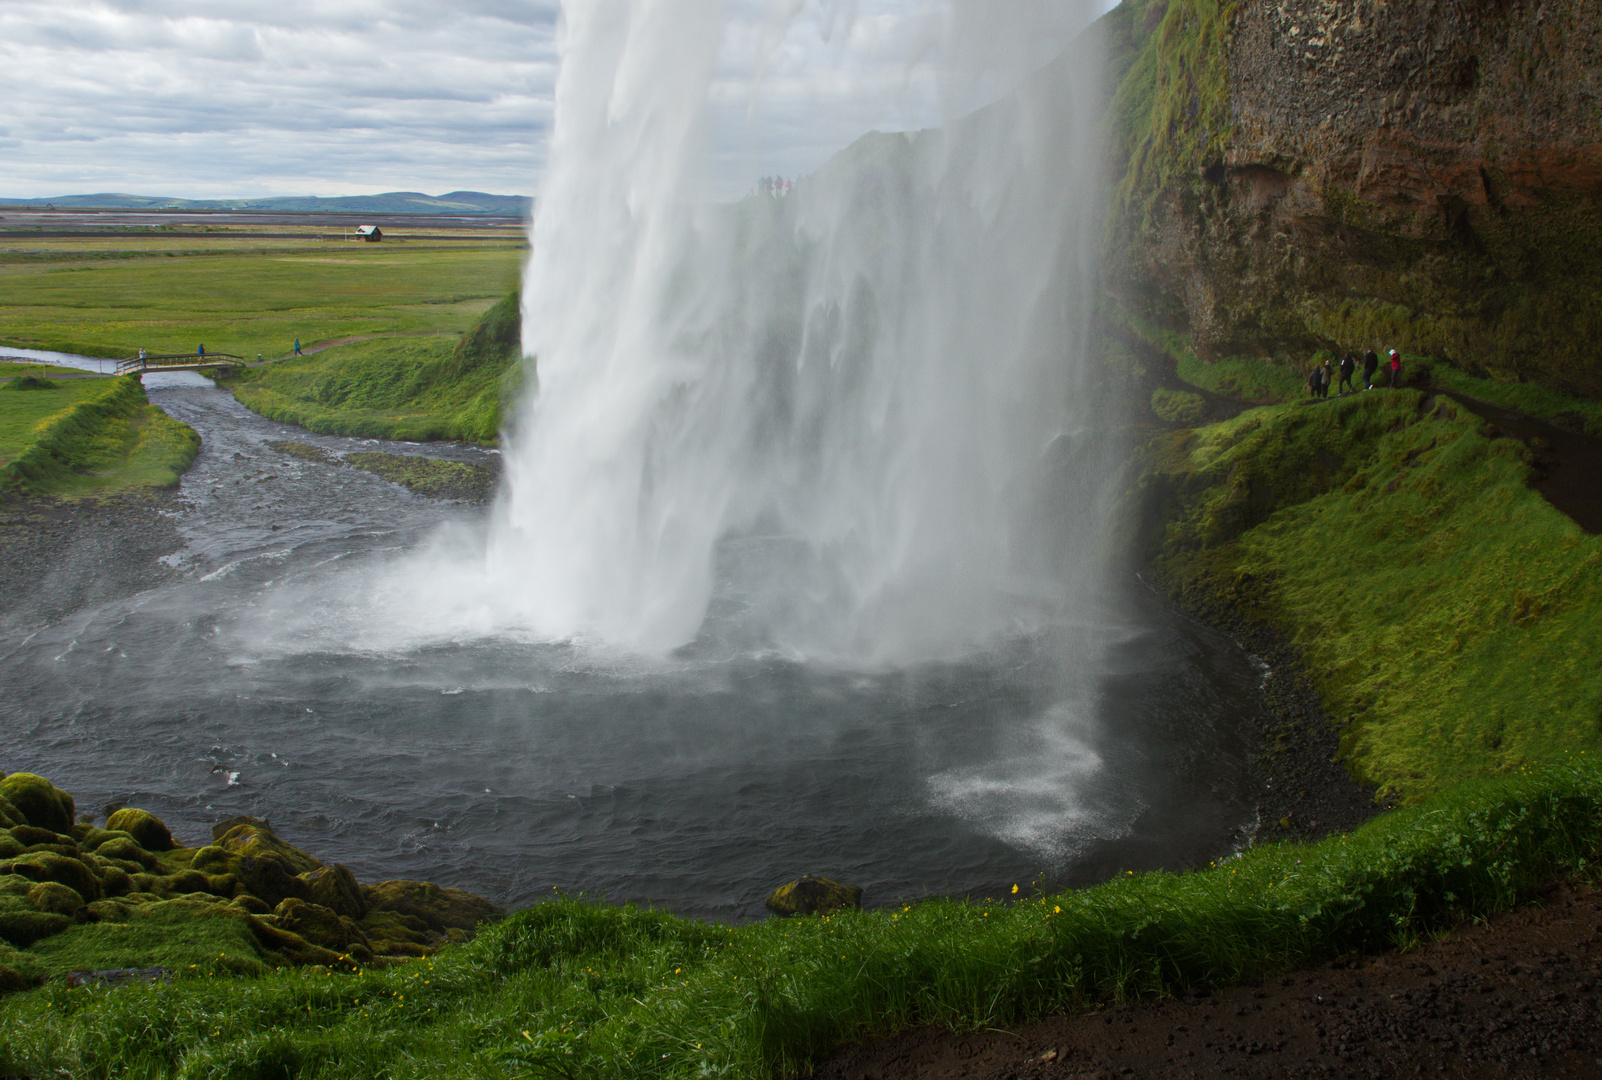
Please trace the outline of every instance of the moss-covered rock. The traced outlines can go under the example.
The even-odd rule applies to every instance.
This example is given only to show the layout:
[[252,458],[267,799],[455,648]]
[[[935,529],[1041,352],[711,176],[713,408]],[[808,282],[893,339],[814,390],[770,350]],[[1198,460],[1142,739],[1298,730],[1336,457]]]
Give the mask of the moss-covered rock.
[[99,877],[90,866],[80,859],[60,854],[45,852],[34,852],[0,865],[0,873],[16,874],[36,882],[50,881],[68,886],[87,901],[101,899],[103,891]]
[[25,949],[38,941],[64,931],[73,924],[73,920],[65,915],[44,912],[8,910],[0,912],[0,938],[16,948]]
[[36,910],[70,916],[85,908],[85,901],[77,891],[56,882],[41,882],[33,885],[27,896],[27,900]]
[[295,875],[306,873],[322,868],[323,863],[307,853],[283,841],[265,823],[236,825],[215,841],[216,845],[228,853],[242,857],[261,857],[267,855],[275,856],[293,869]]
[[124,808],[115,812],[107,819],[106,830],[126,832],[144,850],[154,852],[170,851],[179,846],[174,840],[170,831],[163,821],[147,811],[131,808]]
[[75,805],[71,796],[55,787],[48,780],[34,774],[24,772],[10,774],[0,781],[0,794],[24,817],[26,824],[60,833],[70,833],[75,817]]
[[121,897],[132,891],[133,887],[131,874],[121,868],[114,866],[104,866],[101,870],[101,882],[104,895],[108,897]]
[[321,905],[296,899],[287,899],[277,906],[273,913],[278,927],[298,935],[311,944],[332,950],[366,962],[373,956],[369,940],[356,921]]
[[451,926],[471,934],[481,922],[504,914],[504,910],[485,899],[459,889],[445,888],[429,883],[394,879],[362,889],[368,908],[412,916],[420,920],[431,930],[441,935]]
[[26,824],[26,820],[22,813],[2,794],[0,794],[0,828],[9,828],[19,825]]
[[842,910],[860,909],[862,889],[856,886],[843,884],[821,876],[805,875],[799,879],[779,887],[767,898],[765,905],[770,911],[783,916],[802,914],[828,914]]
[[78,846],[72,836],[60,834],[48,829],[26,825],[11,828],[10,833],[12,837],[30,849],[40,845],[65,848],[75,853]]
[[110,833],[106,839],[92,849],[96,857],[105,861],[111,861],[131,865],[134,869],[129,869],[129,865],[122,866],[131,873],[140,871],[149,872],[157,870],[159,865],[156,856],[142,847],[132,837],[122,833]]
[[360,887],[351,871],[343,865],[337,864],[302,875],[310,887],[310,903],[320,905],[348,918],[359,920],[367,913],[367,905]]
[[14,838],[9,831],[0,831],[0,860],[12,859],[25,851],[25,846]]
[[0,996],[28,989],[36,982],[10,967],[0,964]]

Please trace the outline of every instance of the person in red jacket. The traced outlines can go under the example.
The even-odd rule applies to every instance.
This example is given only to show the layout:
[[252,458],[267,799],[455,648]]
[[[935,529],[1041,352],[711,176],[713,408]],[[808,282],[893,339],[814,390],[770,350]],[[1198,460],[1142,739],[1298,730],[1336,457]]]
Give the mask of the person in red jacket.
[[1391,349],[1389,355],[1389,388],[1400,388],[1400,383],[1401,356],[1397,350]]

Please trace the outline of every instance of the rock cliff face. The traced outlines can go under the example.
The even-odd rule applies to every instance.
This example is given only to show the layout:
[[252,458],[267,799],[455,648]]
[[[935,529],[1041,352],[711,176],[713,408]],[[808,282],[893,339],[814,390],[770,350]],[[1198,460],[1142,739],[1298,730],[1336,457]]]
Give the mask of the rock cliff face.
[[[1245,0],[1235,5],[1198,0],[1128,0],[1122,18],[1125,52],[1122,97],[1164,95],[1178,107],[1124,111],[1126,148],[1166,143],[1169,170],[1127,180],[1109,266],[1112,294],[1131,314],[1188,333],[1202,359],[1393,346],[1449,361],[1467,369],[1602,398],[1602,9],[1592,0]],[[1183,48],[1211,23],[1209,60],[1228,74],[1209,83]],[[1138,150],[1124,166],[1131,172],[1142,165]],[[1208,117],[1223,120],[1223,130],[1208,130]],[[1130,89],[1144,69],[1149,86]]]

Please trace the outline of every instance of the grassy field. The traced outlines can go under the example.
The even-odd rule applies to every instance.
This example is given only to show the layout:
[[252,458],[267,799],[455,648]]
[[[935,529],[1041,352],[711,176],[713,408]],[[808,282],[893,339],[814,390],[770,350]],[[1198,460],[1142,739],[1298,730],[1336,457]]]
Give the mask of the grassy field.
[[521,387],[519,294],[513,292],[485,312],[465,335],[419,339],[387,338],[344,345],[309,356],[229,373],[221,380],[242,404],[269,418],[295,424],[318,433],[409,440],[453,439],[494,444],[501,431],[502,403],[513,399]]
[[174,486],[199,450],[199,439],[193,430],[148,403],[136,378],[45,380],[40,388],[31,388],[32,380],[20,378],[0,385],[0,492],[40,495],[110,494],[131,489]]
[[255,358],[287,355],[297,337],[304,345],[366,335],[455,336],[517,284],[525,250],[516,238],[450,242],[425,236],[364,245],[317,239],[259,240],[221,236],[206,238],[155,235],[31,240],[24,234],[0,234],[0,344],[110,357],[128,357],[144,347],[154,353],[188,353],[204,342],[208,351]]

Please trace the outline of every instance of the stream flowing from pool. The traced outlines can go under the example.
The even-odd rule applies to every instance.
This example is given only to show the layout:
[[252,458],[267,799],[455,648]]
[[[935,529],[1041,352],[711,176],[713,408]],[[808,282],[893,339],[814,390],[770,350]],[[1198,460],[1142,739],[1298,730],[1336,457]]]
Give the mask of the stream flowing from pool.
[[[1188,867],[1230,849],[1250,816],[1254,790],[1243,757],[1260,669],[1226,639],[1175,615],[1134,587],[1090,620],[1025,629],[964,657],[878,669],[809,662],[716,633],[720,607],[708,617],[715,631],[698,646],[661,657],[505,635],[408,643],[398,631],[365,635],[342,611],[383,611],[382,595],[440,532],[482,533],[484,508],[428,501],[358,469],[291,457],[264,444],[293,439],[336,454],[376,449],[485,461],[492,454],[470,448],[384,444],[308,434],[255,416],[198,377],[147,376],[152,401],[201,432],[204,449],[183,481],[173,517],[184,539],[170,584],[0,638],[0,769],[38,771],[75,793],[86,811],[113,801],[158,812],[187,844],[204,842],[214,822],[242,812],[268,817],[288,840],[369,880],[412,877],[465,888],[517,905],[560,891],[656,903],[688,916],[758,918],[767,891],[803,872],[821,872],[864,886],[870,907],[928,895],[998,895],[1015,883],[1085,884],[1125,868]],[[1062,660],[1086,652],[1098,658],[1093,671]]]

